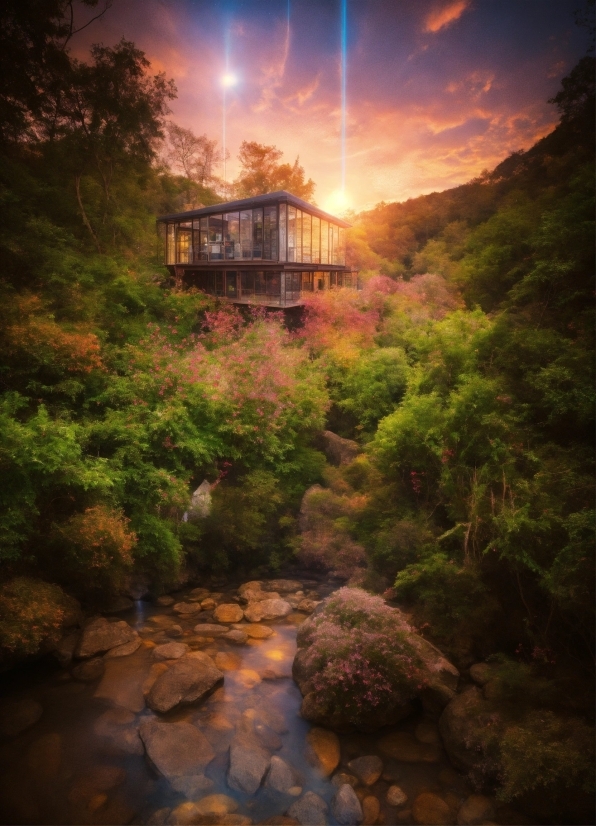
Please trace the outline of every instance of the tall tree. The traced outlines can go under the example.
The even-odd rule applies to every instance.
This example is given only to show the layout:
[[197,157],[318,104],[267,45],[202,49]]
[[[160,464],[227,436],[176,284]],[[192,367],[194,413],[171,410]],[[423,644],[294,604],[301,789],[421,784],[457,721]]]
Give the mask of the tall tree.
[[242,168],[236,183],[236,192],[239,197],[248,197],[284,189],[305,200],[311,200],[316,186],[312,179],[305,180],[305,173],[297,158],[293,165],[279,163],[283,153],[277,147],[260,144],[256,142],[244,141],[241,145],[238,157]]
[[171,122],[167,129],[169,144],[168,152],[169,158],[173,165],[181,169],[186,177],[204,187],[214,179],[214,167],[222,160],[222,154],[217,148],[217,140],[209,140],[206,135],[197,136],[189,129],[183,128]]

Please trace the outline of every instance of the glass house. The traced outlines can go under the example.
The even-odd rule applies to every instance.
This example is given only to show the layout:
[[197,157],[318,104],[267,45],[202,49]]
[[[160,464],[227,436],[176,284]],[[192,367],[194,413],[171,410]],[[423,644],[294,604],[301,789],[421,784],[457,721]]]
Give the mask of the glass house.
[[239,304],[257,303],[277,307],[290,307],[302,304],[304,294],[338,286],[357,287],[357,274],[345,265],[345,229],[351,225],[284,191],[268,194],[159,217],[157,223],[163,262],[177,281]]

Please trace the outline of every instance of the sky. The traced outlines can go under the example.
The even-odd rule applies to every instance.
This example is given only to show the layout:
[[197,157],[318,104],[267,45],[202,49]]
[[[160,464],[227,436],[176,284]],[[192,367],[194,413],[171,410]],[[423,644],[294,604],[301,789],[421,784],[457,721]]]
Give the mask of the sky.
[[[298,156],[307,176],[316,182],[314,201],[323,208],[340,215],[345,209],[365,210],[382,201],[399,201],[463,184],[519,149],[527,149],[557,123],[557,110],[546,101],[558,91],[561,81],[587,49],[587,33],[574,24],[574,13],[583,0],[115,0],[105,16],[76,37],[72,51],[83,58],[92,41],[114,46],[123,36],[145,52],[153,67],[175,81],[179,95],[171,104],[171,121],[222,143],[225,119],[228,182],[239,174],[237,155],[243,139],[276,146],[291,164]],[[342,142],[342,65],[345,69],[345,138]],[[342,61],[342,3],[345,7],[344,56]],[[233,76],[234,84],[225,88],[225,111],[223,76]]]

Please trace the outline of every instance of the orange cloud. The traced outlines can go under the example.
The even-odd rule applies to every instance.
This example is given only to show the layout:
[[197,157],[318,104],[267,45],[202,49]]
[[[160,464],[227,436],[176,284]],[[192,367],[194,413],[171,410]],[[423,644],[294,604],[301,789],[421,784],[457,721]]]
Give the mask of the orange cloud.
[[425,23],[425,31],[435,33],[446,26],[458,19],[470,5],[470,0],[457,0],[439,8],[434,9],[427,17]]

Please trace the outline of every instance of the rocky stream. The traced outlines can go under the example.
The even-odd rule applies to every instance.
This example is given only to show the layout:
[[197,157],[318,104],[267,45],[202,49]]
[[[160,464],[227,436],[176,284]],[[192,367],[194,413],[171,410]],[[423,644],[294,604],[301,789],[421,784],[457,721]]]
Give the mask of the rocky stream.
[[47,659],[3,675],[0,709],[0,821],[5,824],[356,824],[473,824],[532,822],[496,808],[491,799],[474,793],[445,755],[433,705],[418,703],[404,720],[373,733],[336,733],[320,724],[313,725],[300,715],[302,695],[292,675],[298,627],[338,585],[328,581],[272,580],[246,583],[237,588],[189,588],[150,602],[140,600],[116,613],[88,619],[81,630],[65,635],[50,663]]

